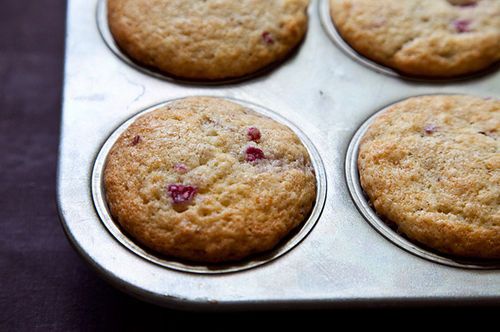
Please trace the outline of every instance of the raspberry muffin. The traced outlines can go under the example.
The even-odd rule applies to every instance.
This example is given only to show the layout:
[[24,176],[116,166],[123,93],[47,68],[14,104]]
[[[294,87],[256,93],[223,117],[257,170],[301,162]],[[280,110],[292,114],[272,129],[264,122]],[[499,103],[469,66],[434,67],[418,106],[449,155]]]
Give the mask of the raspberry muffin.
[[207,97],[193,97],[176,101],[139,117],[121,136],[110,151],[104,171],[104,182],[106,197],[112,216],[130,235],[145,246],[165,255],[201,262],[221,262],[237,260],[252,254],[270,250],[284,237],[306,219],[312,210],[316,196],[316,179],[308,152],[294,132],[286,126],[227,100]]
[[357,52],[374,61],[409,75],[446,78],[475,73],[492,65],[500,60],[500,1],[496,0],[362,0],[330,0],[330,12],[337,29],[342,36]]
[[444,253],[462,256],[500,259],[500,101],[469,96],[418,96],[395,104],[376,118],[367,131],[360,144],[358,164],[361,184],[377,213],[396,225],[398,230],[414,240]]
[[302,40],[307,28],[307,12],[308,0],[210,0],[206,1],[194,0],[107,0],[109,28],[119,47],[134,60],[143,65],[151,67],[167,74],[183,78],[202,80],[218,80],[244,76],[285,58]]

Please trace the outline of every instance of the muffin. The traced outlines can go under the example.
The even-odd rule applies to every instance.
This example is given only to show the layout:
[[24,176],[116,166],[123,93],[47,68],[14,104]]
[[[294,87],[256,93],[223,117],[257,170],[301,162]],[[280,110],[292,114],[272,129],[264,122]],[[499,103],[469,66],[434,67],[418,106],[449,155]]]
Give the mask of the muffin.
[[446,78],[475,73],[487,68],[500,60],[500,1],[496,0],[367,0],[330,0],[330,12],[337,29],[346,42],[360,54],[374,61],[408,75],[442,78]]
[[316,179],[308,151],[294,132],[286,126],[225,99],[206,97],[192,97],[172,102],[137,118],[119,138],[109,153],[104,170],[104,185],[107,202],[114,220],[122,226],[129,235],[144,246],[164,255],[199,262],[217,263],[236,260],[272,249],[291,231],[305,221],[312,210],[316,197]]
[[411,98],[393,105],[376,117],[362,138],[359,150],[358,163],[361,185],[377,213],[396,226],[399,232],[420,243],[443,253],[460,256],[496,259],[500,258],[500,145],[499,139],[500,119],[500,101],[470,96],[452,95],[437,95]]
[[118,46],[129,56],[138,63],[176,77],[198,80],[219,80],[245,76],[285,58],[302,40],[307,28],[307,12],[308,0],[281,0],[277,1],[257,0],[211,0],[207,1],[191,0],[107,0],[109,28]]

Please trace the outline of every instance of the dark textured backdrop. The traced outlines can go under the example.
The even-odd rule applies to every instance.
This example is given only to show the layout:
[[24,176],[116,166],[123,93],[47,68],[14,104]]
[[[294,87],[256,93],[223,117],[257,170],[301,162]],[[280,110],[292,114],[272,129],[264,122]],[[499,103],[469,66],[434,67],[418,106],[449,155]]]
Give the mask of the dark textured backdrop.
[[0,331],[61,330],[90,330],[115,326],[128,327],[171,317],[168,311],[149,305],[143,304],[117,291],[96,276],[77,255],[68,242],[59,223],[55,198],[56,169],[61,107],[65,19],[65,0],[0,0]]
[[[0,331],[21,330],[62,331],[141,327],[159,322],[164,329],[168,329],[175,320],[183,324],[200,323],[231,327],[227,318],[238,318],[245,326],[263,324],[254,313],[207,315],[175,312],[140,302],[117,291],[96,276],[77,255],[66,239],[58,220],[55,198],[55,182],[60,119],[63,70],[65,0],[0,0]],[[344,311],[338,312],[332,311],[266,313],[267,318],[275,318],[280,325],[306,318],[311,322],[323,319],[334,325],[341,319],[354,316],[353,324],[366,322],[368,311]],[[475,320],[469,307],[459,319],[464,322]],[[384,317],[387,312],[376,311],[371,317]],[[411,323],[428,325],[426,318]],[[406,310],[397,312],[397,316],[414,312]],[[425,312],[443,314],[443,310]],[[478,313],[489,313],[484,307]]]

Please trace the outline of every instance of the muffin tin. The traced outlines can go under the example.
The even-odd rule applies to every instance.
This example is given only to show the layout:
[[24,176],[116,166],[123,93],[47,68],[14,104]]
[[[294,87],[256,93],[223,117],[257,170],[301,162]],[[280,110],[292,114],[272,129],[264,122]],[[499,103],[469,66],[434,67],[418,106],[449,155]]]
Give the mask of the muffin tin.
[[[500,262],[470,261],[441,255],[408,240],[393,230],[373,212],[359,185],[356,164],[358,142],[374,113],[397,101],[415,95],[451,93],[498,97],[500,89],[500,73],[494,69],[477,77],[443,82],[410,79],[366,60],[344,45],[338,35],[332,40],[334,26],[329,20],[327,0],[312,0],[309,9],[309,30],[298,50],[282,63],[250,77],[213,84],[205,82],[186,82],[139,67],[113,46],[105,20],[105,1],[74,0],[68,3],[65,83],[58,177],[58,201],[62,223],[68,237],[85,260],[113,285],[139,298],[170,307],[196,309],[274,308],[379,305],[500,303]],[[313,157],[319,189],[315,210],[307,222],[272,252],[231,265],[219,266],[194,265],[157,256],[134,243],[110,218],[102,193],[101,175],[107,152],[119,134],[141,112],[147,112],[168,101],[194,95],[209,95],[232,99],[289,125],[298,133]]]

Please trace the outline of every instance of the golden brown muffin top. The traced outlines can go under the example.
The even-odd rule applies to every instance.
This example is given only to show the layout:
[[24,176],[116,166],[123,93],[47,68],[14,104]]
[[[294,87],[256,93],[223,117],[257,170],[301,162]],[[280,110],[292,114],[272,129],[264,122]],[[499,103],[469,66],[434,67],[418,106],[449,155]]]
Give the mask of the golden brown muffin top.
[[316,198],[316,180],[308,152],[294,132],[286,126],[224,99],[204,97],[193,97],[174,102],[140,117],[122,134],[110,152],[105,169],[105,190],[109,207],[114,218],[137,240],[148,247],[164,254],[197,261],[218,262],[239,259],[254,253],[271,249],[291,230],[303,222],[311,211]]
[[500,1],[495,0],[337,0],[330,0],[330,9],[333,20],[342,37],[357,51],[368,58],[406,74],[433,77],[452,77],[476,72],[485,68],[500,60]]
[[455,95],[451,96],[428,96],[411,98],[392,106],[377,117],[371,125],[361,141],[358,163],[361,184],[377,212],[397,225],[399,230],[411,238],[440,251],[457,255],[490,258],[500,258],[500,144],[499,140],[500,120],[500,100]]
[[108,20],[111,31],[118,45],[132,58],[142,64],[153,67],[165,73],[184,78],[211,80],[224,79],[244,76],[282,59],[301,41],[307,28],[307,12],[308,0],[209,0],[205,1],[195,0],[108,0]]

